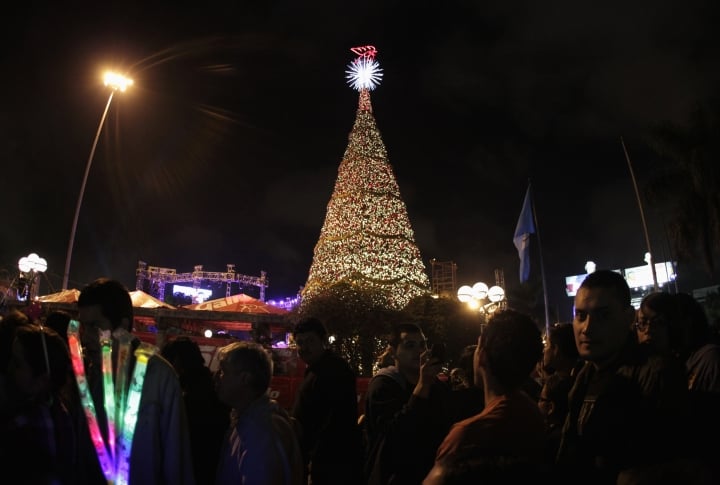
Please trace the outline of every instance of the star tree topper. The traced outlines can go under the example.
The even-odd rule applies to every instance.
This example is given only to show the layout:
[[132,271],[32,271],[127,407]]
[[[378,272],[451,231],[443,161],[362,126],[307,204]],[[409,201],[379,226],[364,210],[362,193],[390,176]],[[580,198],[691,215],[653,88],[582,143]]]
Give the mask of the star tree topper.
[[348,70],[346,70],[346,77],[350,85],[358,91],[367,90],[372,90],[380,84],[383,74],[379,64],[375,59],[377,51],[373,45],[364,46],[354,47],[349,49],[358,56],[348,65]]

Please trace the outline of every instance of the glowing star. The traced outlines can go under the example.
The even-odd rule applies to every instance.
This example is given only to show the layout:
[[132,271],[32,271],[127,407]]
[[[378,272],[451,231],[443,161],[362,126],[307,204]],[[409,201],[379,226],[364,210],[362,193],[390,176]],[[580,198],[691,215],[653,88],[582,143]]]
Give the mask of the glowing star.
[[363,56],[355,59],[348,67],[346,75],[349,84],[355,89],[359,91],[364,89],[373,90],[379,84],[383,74],[378,62],[374,58]]

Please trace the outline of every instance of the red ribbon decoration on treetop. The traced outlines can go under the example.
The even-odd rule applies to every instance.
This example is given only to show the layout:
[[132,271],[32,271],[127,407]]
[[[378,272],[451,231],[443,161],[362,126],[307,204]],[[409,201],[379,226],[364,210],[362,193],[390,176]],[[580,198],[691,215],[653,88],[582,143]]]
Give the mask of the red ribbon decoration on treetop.
[[349,49],[358,56],[358,59],[362,58],[369,59],[374,59],[377,52],[376,48],[373,45],[354,47]]

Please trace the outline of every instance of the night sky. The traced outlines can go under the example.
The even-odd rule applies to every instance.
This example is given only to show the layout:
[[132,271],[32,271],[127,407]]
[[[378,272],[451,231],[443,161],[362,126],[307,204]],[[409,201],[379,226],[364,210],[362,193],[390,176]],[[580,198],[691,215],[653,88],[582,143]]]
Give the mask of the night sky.
[[[503,269],[508,290],[518,285],[518,257],[512,239],[528,181],[532,180],[550,305],[567,315],[571,300],[564,294],[565,276],[583,273],[589,258],[600,267],[619,268],[642,265],[646,246],[632,181],[620,141],[624,137],[639,185],[648,178],[658,157],[645,144],[646,131],[659,122],[685,123],[695,107],[718,95],[720,47],[717,1],[562,2],[416,2],[411,9],[406,2],[253,2],[261,6],[210,4],[199,7],[113,5],[108,3],[15,7],[4,14],[0,116],[0,158],[2,165],[3,229],[0,233],[0,269],[15,273],[18,259],[34,251],[49,262],[40,294],[60,290],[72,219],[90,149],[109,95],[101,80],[103,69],[112,68],[135,79],[133,88],[114,97],[93,159],[75,240],[69,287],[80,287],[98,276],[113,276],[134,289],[137,261],[189,273],[199,263],[208,271],[224,271],[229,262],[243,275],[269,275],[268,299],[292,296],[304,284],[357,108],[358,93],[348,86],[344,75],[354,46],[374,44],[385,78],[371,96],[376,117],[429,274],[431,258],[458,263],[458,284],[494,283],[494,268]],[[660,210],[644,207],[656,262],[670,258]],[[682,291],[710,284],[689,267],[679,278]],[[537,237],[532,238],[531,278],[540,279]]]

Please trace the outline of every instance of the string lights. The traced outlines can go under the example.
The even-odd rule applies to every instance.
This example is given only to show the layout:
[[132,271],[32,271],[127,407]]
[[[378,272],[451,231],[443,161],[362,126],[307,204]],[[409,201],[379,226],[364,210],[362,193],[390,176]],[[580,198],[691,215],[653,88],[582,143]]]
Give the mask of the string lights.
[[379,291],[386,296],[388,306],[401,310],[412,298],[429,292],[429,281],[420,252],[414,240],[414,233],[384,144],[372,113],[369,93],[380,81],[382,73],[375,58],[377,51],[373,46],[362,46],[351,49],[357,56],[347,70],[350,85],[360,91],[360,100],[356,118],[338,174],[319,239],[316,245],[308,279],[302,293],[303,300],[307,301],[334,285],[345,282]]

